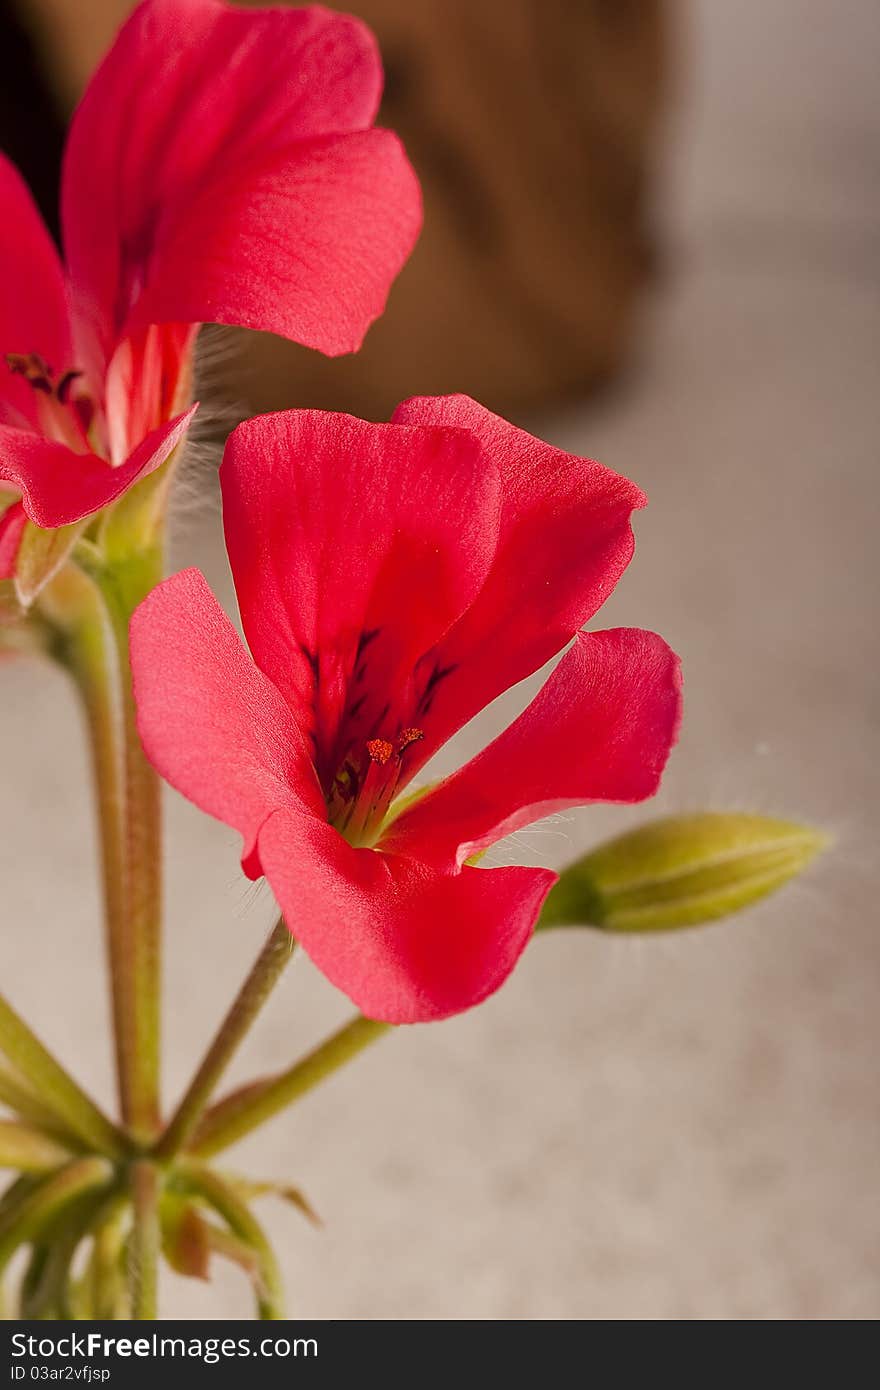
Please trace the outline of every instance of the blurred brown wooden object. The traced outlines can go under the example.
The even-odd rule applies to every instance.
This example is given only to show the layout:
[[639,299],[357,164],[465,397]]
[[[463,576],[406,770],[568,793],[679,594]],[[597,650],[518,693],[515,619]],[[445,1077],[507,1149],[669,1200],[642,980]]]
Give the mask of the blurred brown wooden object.
[[[235,392],[256,410],[297,403],[339,407],[379,416],[408,394],[464,390],[496,408],[516,413],[587,389],[614,376],[632,349],[637,303],[652,261],[651,218],[652,181],[667,69],[665,0],[352,0],[345,7],[366,19],[379,37],[388,76],[381,121],[401,133],[424,185],[426,220],[422,241],[392,292],[387,314],[371,331],[360,355],[331,361],[276,339],[251,337]],[[43,39],[47,62],[63,95],[76,91],[128,6],[121,0],[17,0]]]

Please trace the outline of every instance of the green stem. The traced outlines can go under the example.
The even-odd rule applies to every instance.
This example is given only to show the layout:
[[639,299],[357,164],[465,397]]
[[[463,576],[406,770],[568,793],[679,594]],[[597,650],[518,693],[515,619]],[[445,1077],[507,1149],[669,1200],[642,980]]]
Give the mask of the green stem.
[[128,1317],[128,1297],[123,1274],[123,1253],[125,1245],[125,1222],[128,1210],[128,1201],[125,1193],[118,1193],[107,1202],[93,1225],[93,1245],[85,1276],[88,1286],[88,1297],[93,1318],[101,1320],[113,1320]]
[[40,1242],[34,1244],[30,1261],[22,1282],[20,1296],[20,1318],[27,1319],[78,1320],[91,1314],[85,1309],[77,1310],[77,1303],[81,1304],[80,1283],[75,1277],[73,1266],[79,1246],[97,1217],[105,1200],[103,1192],[99,1189],[80,1198],[71,1213],[58,1223],[52,1223]]
[[0,1168],[29,1173],[50,1171],[69,1161],[72,1156],[70,1151],[40,1130],[20,1122],[0,1120]]
[[157,1320],[157,1292],[160,1239],[159,1210],[159,1173],[155,1166],[147,1160],[141,1160],[132,1165],[131,1175],[133,1211],[133,1223],[129,1256],[129,1282],[132,1318],[136,1320]]
[[358,1016],[288,1070],[235,1092],[207,1111],[192,1144],[192,1152],[200,1157],[212,1156],[231,1145],[291,1104],[389,1030],[391,1025]]
[[105,925],[105,945],[110,981],[117,1083],[120,1111],[128,1119],[126,1097],[129,1090],[127,1080],[135,1068],[131,1002],[134,992],[132,960],[128,950],[125,895],[126,887],[125,825],[124,716],[113,632],[104,606],[96,593],[88,598],[88,609],[65,643],[66,662],[79,689],[87,724],[91,751],[99,836]]
[[66,1143],[73,1141],[75,1147],[78,1142],[59,1115],[46,1105],[14,1071],[6,1066],[0,1057],[0,1102],[17,1116],[45,1134]]
[[279,919],[219,1029],[209,1049],[154,1152],[157,1159],[169,1159],[182,1150],[190,1139],[218,1083],[245,1035],[259,1013],[293,953],[294,942],[283,919]]
[[26,1194],[35,1190],[45,1180],[45,1175],[26,1174],[17,1176],[3,1192],[0,1202],[0,1229],[11,1209],[16,1208]]
[[138,734],[129,660],[128,628],[131,615],[141,600],[162,577],[162,552],[158,547],[139,557],[128,569],[111,571],[105,590],[115,637],[124,728],[125,804],[124,835],[126,903],[125,944],[129,961],[130,996],[128,1003],[129,1066],[124,1079],[124,1118],[128,1127],[143,1140],[153,1137],[159,1125],[161,1010],[162,849],[161,836],[161,787],[159,778],[147,760]]
[[80,1198],[110,1185],[114,1175],[113,1167],[103,1158],[89,1157],[76,1160],[31,1190],[27,1190],[18,1202],[11,1205],[0,1219],[0,1275],[15,1252],[21,1245],[35,1242],[65,1209]]
[[274,1252],[261,1226],[231,1185],[214,1172],[195,1163],[188,1162],[180,1165],[176,1172],[177,1178],[188,1191],[202,1198],[223,1218],[235,1236],[239,1237],[258,1259],[260,1278],[257,1297],[260,1320],[279,1320],[284,1318],[282,1282]]
[[71,1132],[87,1146],[110,1157],[121,1158],[126,1151],[125,1141],[116,1128],[54,1058],[7,1002],[0,995],[0,1049],[18,1071],[22,1073],[38,1095],[41,1101],[60,1117]]
[[161,791],[159,779],[145,757],[137,730],[129,660],[128,630],[131,613],[162,576],[162,550],[159,544],[108,562],[86,545],[78,547],[77,558],[90,579],[91,599],[83,598],[65,629],[64,657],[79,686],[86,711],[93,760],[101,838],[108,958],[111,979],[118,1088],[124,1125],[142,1143],[150,1142],[159,1127],[162,866],[161,847]]

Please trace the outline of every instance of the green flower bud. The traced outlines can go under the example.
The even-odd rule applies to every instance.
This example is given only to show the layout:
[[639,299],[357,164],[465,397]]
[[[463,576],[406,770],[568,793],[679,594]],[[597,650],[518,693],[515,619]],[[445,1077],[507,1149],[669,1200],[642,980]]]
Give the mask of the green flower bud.
[[614,932],[647,932],[683,928],[724,917],[762,899],[802,871],[828,843],[827,837],[814,829],[760,815],[706,812],[660,819],[607,842],[564,870],[545,903],[538,928],[584,924]]

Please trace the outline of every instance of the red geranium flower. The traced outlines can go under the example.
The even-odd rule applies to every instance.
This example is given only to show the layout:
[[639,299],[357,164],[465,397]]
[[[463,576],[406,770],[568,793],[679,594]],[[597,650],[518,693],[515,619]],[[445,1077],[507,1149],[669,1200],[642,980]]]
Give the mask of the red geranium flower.
[[[325,974],[372,1017],[396,1023],[442,1018],[476,1004],[502,983],[525,946],[555,874],[539,868],[474,868],[473,857],[511,831],[563,807],[599,800],[633,802],[653,794],[680,721],[679,661],[659,636],[633,628],[587,634],[579,630],[608,596],[632,555],[631,511],[645,502],[637,487],[601,466],[543,444],[464,397],[409,400],[386,425],[314,411],[292,411],[248,421],[230,436],[221,472],[227,544],[251,658],[196,569],[162,583],[137,610],[132,625],[132,662],[141,736],[156,769],[200,807],[242,832],[247,875],[266,875],[296,937]],[[427,793],[400,801],[401,793],[435,750],[494,697],[536,669],[575,639],[527,710],[479,756]]]
[[420,224],[419,186],[395,135],[372,127],[381,91],[381,66],[373,39],[360,21],[319,8],[241,10],[215,0],[147,0],[131,16],[93,78],[72,122],[64,159],[61,212],[66,263],[64,267],[18,172],[0,155],[0,253],[5,277],[0,316],[0,479],[22,499],[0,516],[0,574],[10,574],[25,515],[41,527],[58,528],[100,510],[168,457],[187,427],[194,326],[214,321],[274,332],[331,355],[357,350],[412,246]]

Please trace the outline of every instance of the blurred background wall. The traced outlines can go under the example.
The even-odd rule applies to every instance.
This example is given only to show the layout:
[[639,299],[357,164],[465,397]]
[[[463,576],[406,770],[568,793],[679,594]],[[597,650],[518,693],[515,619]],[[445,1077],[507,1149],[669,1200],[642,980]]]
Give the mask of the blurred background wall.
[[[327,1223],[314,1233],[289,1212],[266,1213],[282,1250],[294,1314],[331,1317],[703,1319],[874,1318],[880,1313],[877,874],[878,758],[877,564],[880,131],[876,77],[880,11],[874,0],[681,0],[677,3],[381,4],[373,12],[387,37],[392,80],[387,119],[403,128],[429,193],[429,230],[362,359],[324,366],[267,340],[242,350],[236,395],[261,405],[331,398],[376,414],[408,390],[465,386],[567,448],[597,456],[644,485],[652,504],[638,520],[638,554],[601,621],[658,628],[684,656],[685,728],[655,810],[741,806],[818,822],[838,835],[837,849],[809,880],[743,918],[696,934],[644,942],[560,932],[534,945],[509,985],[485,1007],[451,1023],[396,1035],[241,1149],[241,1166],[301,1182]],[[61,678],[22,663],[3,670],[0,823],[4,862],[3,986],[102,1096],[110,1096],[91,825],[81,802],[85,765],[74,707]],[[168,1093],[175,1093],[253,955],[273,904],[239,877],[234,836],[169,795]],[[19,0],[19,12],[60,108],[69,105],[125,4],[101,0]],[[283,984],[235,1071],[238,1078],[288,1061],[347,1010],[302,959]],[[497,851],[500,857],[555,865],[648,812],[596,807],[549,822]],[[200,564],[231,603],[207,468],[198,479],[205,506],[178,527],[174,561]],[[167,1314],[229,1316],[245,1308],[241,1282],[224,1273],[217,1288],[166,1284]],[[447,756],[460,759],[524,704],[535,682],[506,696]],[[10,130],[53,139],[51,121],[16,97]]]

